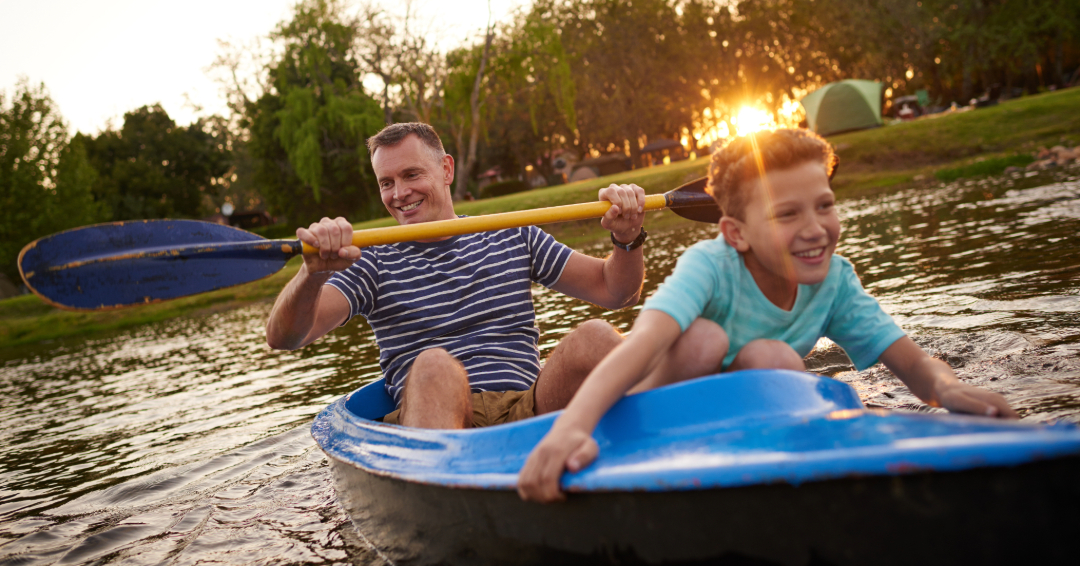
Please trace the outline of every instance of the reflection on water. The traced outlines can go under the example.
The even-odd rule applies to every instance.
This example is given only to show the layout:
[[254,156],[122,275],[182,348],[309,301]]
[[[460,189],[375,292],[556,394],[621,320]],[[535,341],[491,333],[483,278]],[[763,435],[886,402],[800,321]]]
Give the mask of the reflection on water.
[[[361,324],[349,325],[300,352],[273,352],[264,345],[263,323],[270,306],[262,304],[223,313],[165,322],[90,340],[71,340],[0,352],[0,561],[6,564],[196,563],[381,563],[378,555],[366,547],[335,502],[326,461],[307,433],[309,421],[326,404],[379,375],[371,331]],[[1035,177],[999,178],[839,201],[844,230],[839,251],[854,263],[865,285],[923,348],[952,365],[962,379],[1003,393],[1027,419],[1080,421],[1080,185],[1073,170]],[[841,350],[824,340],[810,357],[811,368],[851,383],[869,405],[928,410],[881,366],[855,373]],[[626,331],[638,309],[612,313],[538,287],[535,293],[544,353],[580,321],[601,316]],[[715,226],[690,225],[652,236],[647,247],[647,294],[670,272],[679,254],[696,240],[716,236]],[[610,244],[601,242],[581,250],[596,255],[607,253]]]

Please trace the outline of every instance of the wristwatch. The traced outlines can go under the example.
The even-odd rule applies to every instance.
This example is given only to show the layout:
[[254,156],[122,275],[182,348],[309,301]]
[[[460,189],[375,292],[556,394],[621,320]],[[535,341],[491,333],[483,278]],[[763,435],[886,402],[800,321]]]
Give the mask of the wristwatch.
[[641,246],[646,240],[648,235],[645,229],[642,227],[638,236],[632,241],[628,243],[623,243],[616,240],[613,232],[611,235],[611,240],[614,246],[629,252]]

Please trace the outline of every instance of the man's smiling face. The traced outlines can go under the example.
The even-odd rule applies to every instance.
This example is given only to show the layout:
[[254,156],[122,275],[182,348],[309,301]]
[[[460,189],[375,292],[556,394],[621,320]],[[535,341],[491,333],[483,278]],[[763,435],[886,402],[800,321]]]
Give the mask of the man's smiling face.
[[378,148],[372,159],[372,165],[377,177],[382,202],[393,217],[402,225],[456,218],[453,207],[450,188],[454,175],[454,160],[448,155],[437,158],[434,150],[427,146],[416,135],[409,135],[397,145]]

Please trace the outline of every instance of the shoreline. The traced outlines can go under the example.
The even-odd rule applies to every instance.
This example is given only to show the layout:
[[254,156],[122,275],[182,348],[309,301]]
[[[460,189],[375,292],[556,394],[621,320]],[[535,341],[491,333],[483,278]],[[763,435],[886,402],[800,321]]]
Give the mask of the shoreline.
[[[944,184],[945,179],[976,178],[1003,174],[1008,168],[1036,161],[1041,149],[1056,146],[1076,147],[1080,140],[1080,87],[1006,101],[990,108],[939,116],[829,137],[842,161],[833,186],[839,199]],[[99,334],[174,318],[227,310],[273,299],[299,268],[300,258],[293,259],[279,272],[264,279],[239,286],[147,306],[101,312],[66,311],[47,305],[33,294],[0,300],[0,351],[8,352],[15,347]],[[633,170],[609,176],[495,198],[454,204],[459,214],[479,215],[594,201],[597,189],[612,183],[638,183],[650,194],[661,193],[706,174],[708,157],[663,166]],[[604,237],[598,220],[548,225],[544,229],[571,248]],[[668,210],[650,214],[646,221],[651,229],[662,229],[688,222]],[[353,224],[358,229],[392,225],[390,217]]]

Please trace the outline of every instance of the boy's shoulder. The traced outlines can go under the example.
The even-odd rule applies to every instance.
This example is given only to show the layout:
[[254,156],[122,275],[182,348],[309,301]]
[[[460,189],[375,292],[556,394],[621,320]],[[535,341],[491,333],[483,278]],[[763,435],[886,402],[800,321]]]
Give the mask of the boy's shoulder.
[[683,255],[689,255],[702,254],[714,258],[723,260],[738,259],[739,255],[738,251],[727,243],[722,236],[714,238],[702,240],[695,243],[686,250]]

